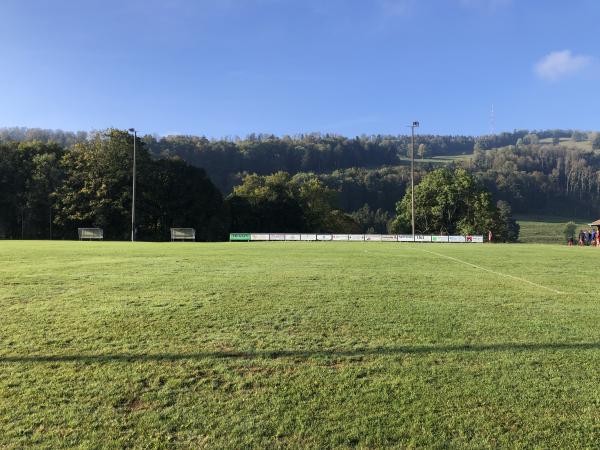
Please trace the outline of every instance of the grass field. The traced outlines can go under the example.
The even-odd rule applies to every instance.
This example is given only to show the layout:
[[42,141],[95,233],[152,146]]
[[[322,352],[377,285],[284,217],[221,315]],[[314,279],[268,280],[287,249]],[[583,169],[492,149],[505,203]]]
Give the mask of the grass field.
[[600,289],[598,281],[599,249],[541,245],[495,245],[352,243],[157,244],[0,241],[0,448],[142,448],[214,448],[449,447],[572,448],[597,447],[600,440]]
[[566,241],[563,232],[567,222],[571,220],[577,224],[577,234],[581,229],[590,230],[589,223],[594,220],[576,219],[570,219],[562,217],[542,216],[518,216],[517,220],[520,226],[520,235],[519,240],[523,243],[548,243],[561,244],[565,245]]
[[[590,140],[579,141],[579,142],[574,141],[570,138],[560,138],[560,144],[564,146],[569,148],[573,148],[581,150],[585,150],[592,151],[592,141]],[[540,144],[552,144],[553,138],[545,138],[540,140]]]
[[[434,163],[432,164],[446,165],[452,163],[464,162],[469,160],[473,158],[474,154],[465,154],[461,155],[454,155],[434,156],[430,157],[422,158],[415,156],[415,163],[417,164]],[[410,163],[410,157],[398,157],[400,161],[406,164]]]

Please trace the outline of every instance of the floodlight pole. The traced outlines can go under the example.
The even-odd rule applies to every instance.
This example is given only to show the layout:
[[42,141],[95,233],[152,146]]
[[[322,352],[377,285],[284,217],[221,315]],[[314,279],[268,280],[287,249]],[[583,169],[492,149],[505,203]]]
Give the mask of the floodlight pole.
[[414,157],[415,135],[415,128],[419,127],[419,121],[413,121],[410,127],[411,127],[411,219],[413,242],[415,239],[415,212],[414,189]]
[[136,151],[137,131],[133,127],[128,130],[133,133],[134,137],[133,146],[133,172],[132,195],[132,205],[131,220],[132,218],[131,227],[131,242],[135,242],[135,211],[136,189]]

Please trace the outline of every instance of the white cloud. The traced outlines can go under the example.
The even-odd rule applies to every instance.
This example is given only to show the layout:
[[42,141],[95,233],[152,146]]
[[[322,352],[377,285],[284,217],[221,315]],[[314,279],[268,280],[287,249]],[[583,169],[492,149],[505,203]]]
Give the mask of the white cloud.
[[595,59],[585,55],[575,55],[569,50],[551,52],[535,64],[535,73],[541,78],[550,81],[557,81],[564,78],[581,73],[591,66]]

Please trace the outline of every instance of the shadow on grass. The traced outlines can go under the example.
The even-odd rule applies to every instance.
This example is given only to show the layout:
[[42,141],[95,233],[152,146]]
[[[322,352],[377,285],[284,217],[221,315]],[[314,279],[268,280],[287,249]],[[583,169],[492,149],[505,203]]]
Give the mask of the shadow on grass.
[[178,361],[189,360],[226,359],[253,360],[258,359],[269,360],[290,358],[296,359],[379,356],[399,356],[407,354],[426,354],[462,352],[524,352],[574,350],[600,350],[600,343],[502,343],[498,344],[468,345],[470,344],[437,346],[432,345],[414,346],[378,347],[347,350],[326,349],[322,350],[279,350],[233,351],[214,351],[190,353],[129,354],[69,355],[12,355],[0,356],[0,364],[39,362],[43,363],[76,362],[91,363],[128,362]]

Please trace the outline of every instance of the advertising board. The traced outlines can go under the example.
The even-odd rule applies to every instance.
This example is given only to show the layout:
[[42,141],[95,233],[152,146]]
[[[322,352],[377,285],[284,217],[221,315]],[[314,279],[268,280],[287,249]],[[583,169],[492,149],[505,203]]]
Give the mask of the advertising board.
[[269,234],[259,233],[255,233],[251,234],[251,241],[269,241]]
[[364,241],[364,238],[365,236],[361,234],[352,234],[348,235],[348,240],[351,241]]
[[251,234],[249,233],[230,233],[230,241],[250,241],[251,239]]
[[345,234],[336,234],[332,235],[332,240],[335,241],[348,241],[349,239],[349,235]]
[[431,242],[432,240],[432,236],[428,235],[415,235],[415,242]]

